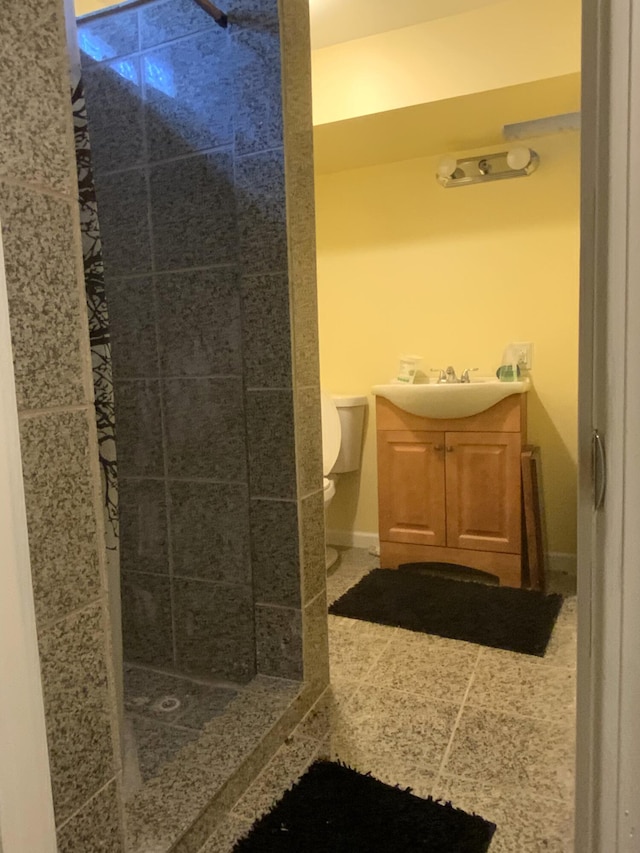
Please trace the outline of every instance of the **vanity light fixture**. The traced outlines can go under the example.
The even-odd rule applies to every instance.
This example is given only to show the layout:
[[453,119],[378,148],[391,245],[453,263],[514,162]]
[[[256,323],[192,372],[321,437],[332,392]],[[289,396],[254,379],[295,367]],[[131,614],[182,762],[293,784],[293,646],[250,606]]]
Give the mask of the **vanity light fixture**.
[[524,146],[515,146],[506,151],[492,154],[456,159],[451,156],[444,157],[438,165],[436,177],[439,183],[446,188],[517,177],[524,177],[536,170],[539,164],[539,158],[536,152]]

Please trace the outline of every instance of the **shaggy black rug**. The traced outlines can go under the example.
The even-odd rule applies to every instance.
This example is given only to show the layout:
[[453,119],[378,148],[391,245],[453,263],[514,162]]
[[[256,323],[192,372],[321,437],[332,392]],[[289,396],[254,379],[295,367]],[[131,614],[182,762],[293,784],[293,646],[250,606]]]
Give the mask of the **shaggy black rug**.
[[406,565],[397,570],[374,569],[329,608],[329,612],[334,615],[383,624],[531,655],[544,656],[563,599],[561,595],[547,595],[538,591],[488,585],[433,576],[421,571],[422,564]]
[[316,761],[296,785],[286,793],[270,812],[256,822],[247,836],[236,843],[232,853],[420,853],[486,853],[496,827],[482,818],[430,799],[422,799],[404,790],[387,785],[368,775],[363,775],[343,765],[328,761]]

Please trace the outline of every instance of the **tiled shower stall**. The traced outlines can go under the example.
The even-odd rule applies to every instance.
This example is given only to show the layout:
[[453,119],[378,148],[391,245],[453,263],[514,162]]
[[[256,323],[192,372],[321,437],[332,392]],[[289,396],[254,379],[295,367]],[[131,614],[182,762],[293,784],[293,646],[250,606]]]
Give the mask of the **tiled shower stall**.
[[[79,36],[102,240],[113,358],[120,506],[124,657],[129,661],[241,682],[259,673],[302,679],[302,608],[318,597],[324,586],[319,404],[315,347],[294,387],[290,327],[290,294],[278,11],[276,2],[237,4],[229,30],[223,30],[192,0],[158,0],[133,9],[121,8],[80,22]],[[307,545],[304,582],[300,584],[299,515]],[[296,419],[302,467],[296,477]]]
[[[308,684],[307,706],[328,682],[315,271],[311,108],[307,2],[296,0],[239,0],[232,5],[229,31],[221,31],[192,0],[150,0],[85,20],[80,30],[113,349],[121,521],[121,569],[125,658],[136,663],[204,678],[247,681],[257,672]],[[22,433],[23,461],[55,810],[60,851],[88,850],[107,837],[122,850],[119,706],[115,696],[120,662],[112,654],[117,616],[109,605],[101,494],[80,240],[63,3],[8,0],[0,30],[0,86],[15,95],[0,105],[0,204]]]

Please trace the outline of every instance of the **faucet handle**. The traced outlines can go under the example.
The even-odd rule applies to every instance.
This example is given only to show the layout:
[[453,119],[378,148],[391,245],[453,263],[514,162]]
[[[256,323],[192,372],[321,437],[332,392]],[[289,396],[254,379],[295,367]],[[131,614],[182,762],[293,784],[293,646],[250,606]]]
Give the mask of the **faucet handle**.
[[440,368],[432,368],[431,367],[430,372],[439,373],[438,379],[438,383],[442,383],[446,382],[446,374],[444,369]]
[[480,368],[474,367],[476,368],[468,368],[464,369],[462,373],[460,378],[460,382],[467,384],[471,382],[470,373],[478,370]]

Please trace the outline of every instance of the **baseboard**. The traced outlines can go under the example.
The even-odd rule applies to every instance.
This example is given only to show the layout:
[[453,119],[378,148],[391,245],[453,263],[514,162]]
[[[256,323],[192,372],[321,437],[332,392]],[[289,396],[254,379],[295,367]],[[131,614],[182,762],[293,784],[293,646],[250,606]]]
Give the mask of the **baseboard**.
[[326,538],[327,544],[340,547],[370,548],[379,546],[379,538],[377,533],[371,532],[340,530],[334,530],[328,529],[326,532]]
[[[379,538],[377,533],[371,532],[327,529],[326,534],[327,544],[340,547],[347,547],[366,548],[379,547]],[[546,567],[548,572],[566,574],[575,576],[577,572],[577,558],[575,554],[558,552],[547,552],[546,557]]]
[[575,576],[577,573],[577,558],[576,554],[557,552],[548,552],[546,555],[546,567],[548,572],[553,573],[561,573]]
[[[327,544],[340,547],[349,547],[364,548],[379,547],[379,539],[378,534],[373,532],[327,529],[326,534]],[[547,552],[546,557],[546,567],[548,572],[576,575],[577,571],[577,558],[575,554],[559,552]]]

